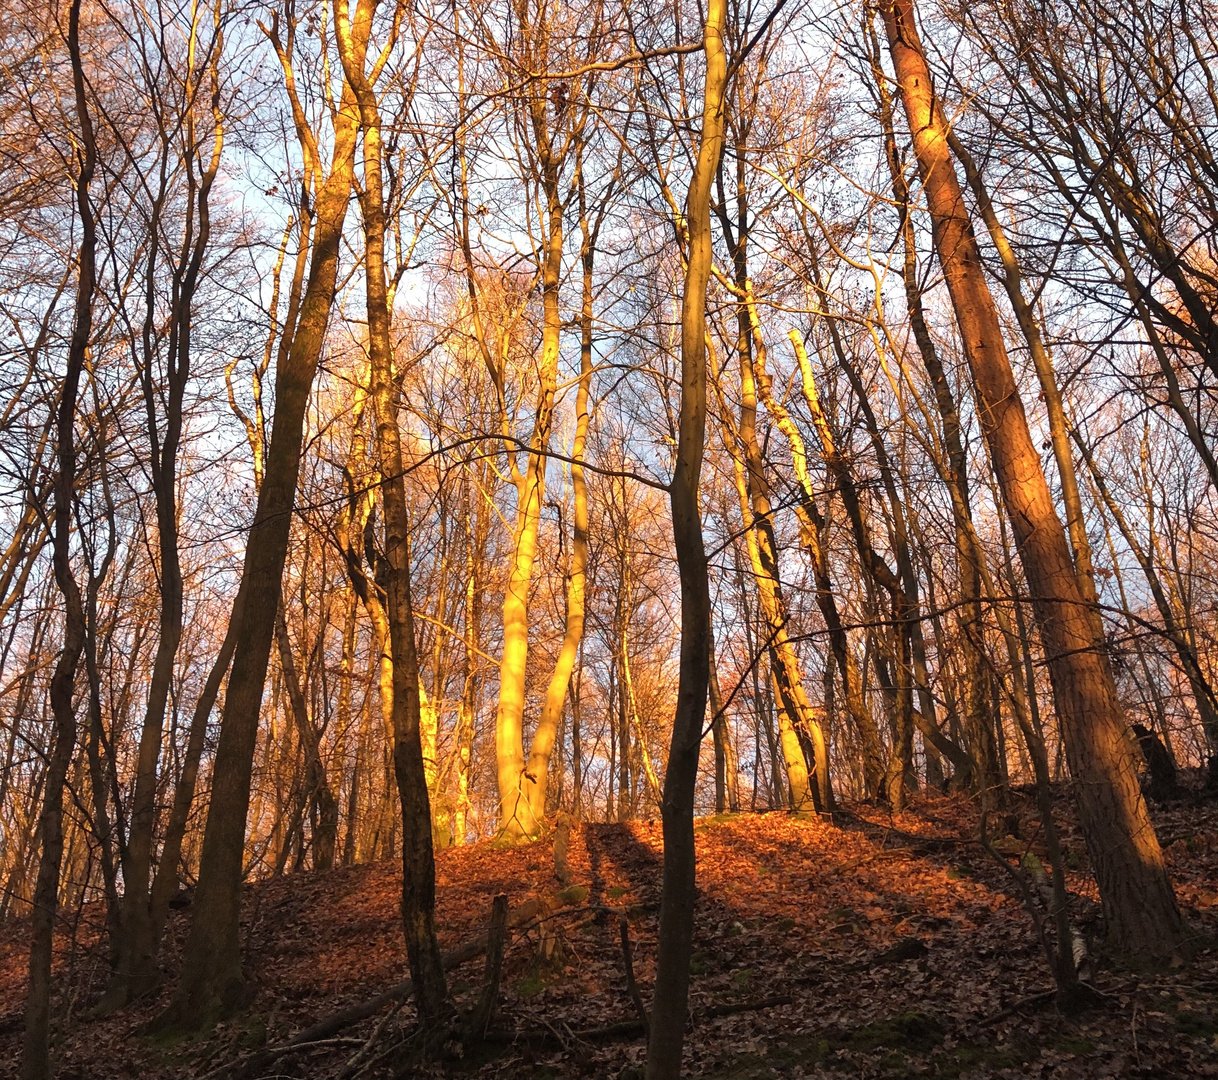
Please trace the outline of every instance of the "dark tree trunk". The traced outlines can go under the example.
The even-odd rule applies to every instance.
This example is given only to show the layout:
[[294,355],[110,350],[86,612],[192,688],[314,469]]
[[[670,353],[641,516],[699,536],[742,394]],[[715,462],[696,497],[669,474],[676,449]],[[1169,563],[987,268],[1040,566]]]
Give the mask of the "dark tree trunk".
[[674,539],[681,583],[681,635],[678,695],[661,808],[664,843],[664,863],[655,988],[645,1075],[650,1080],[672,1080],[680,1075],[688,999],[695,890],[693,803],[708,687],[710,597],[698,494],[705,439],[706,402],[705,305],[713,255],[710,222],[710,191],[723,146],[726,59],[722,37],[726,13],[723,0],[708,0],[704,37],[706,65],[702,127],[697,161],[687,197],[688,256],[681,315],[681,392],[677,452],[670,492]]
[[353,94],[346,85],[336,117],[331,170],[318,193],[314,209],[316,224],[310,272],[289,348],[282,350],[275,378],[275,411],[265,470],[243,566],[244,613],[238,629],[213,771],[210,807],[204,833],[198,885],[179,987],[161,1025],[193,1031],[240,1007],[248,994],[241,961],[239,917],[246,824],[257,730],[290,531],[303,442],[305,416],[335,293],[342,231],[354,175],[354,157],[359,118]]
[[96,146],[87,101],[79,35],[81,2],[73,0],[69,11],[68,44],[80,138],[76,192],[81,235],[74,323],[57,411],[56,421],[58,472],[54,486],[53,561],[55,578],[65,606],[64,640],[50,686],[53,735],[37,832],[42,847],[34,893],[24,1040],[20,1070],[23,1080],[47,1080],[51,1075],[49,1048],[52,946],[63,850],[63,788],[75,751],[77,725],[73,701],[76,672],[86,638],[86,622],[81,593],[71,565],[72,504],[76,476],[75,425],[78,396],[92,330],[92,309],[95,287],[95,226],[89,190],[96,166]]

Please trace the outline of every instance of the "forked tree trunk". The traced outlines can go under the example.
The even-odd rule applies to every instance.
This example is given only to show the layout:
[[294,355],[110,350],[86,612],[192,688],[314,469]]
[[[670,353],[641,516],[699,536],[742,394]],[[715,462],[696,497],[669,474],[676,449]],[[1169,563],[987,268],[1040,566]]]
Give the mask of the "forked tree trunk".
[[71,565],[72,504],[76,477],[75,424],[80,382],[85,366],[91,334],[95,283],[95,226],[89,189],[96,168],[97,152],[87,101],[79,35],[81,0],[73,0],[69,10],[68,44],[80,137],[76,183],[77,209],[81,230],[74,323],[57,411],[56,426],[58,474],[54,485],[53,562],[56,582],[64,602],[64,641],[50,684],[53,736],[37,830],[41,851],[33,901],[24,1040],[20,1069],[23,1080],[45,1080],[52,1075],[49,1054],[51,972],[53,937],[63,851],[63,790],[75,750],[77,725],[73,699],[76,671],[85,642],[86,622],[81,593]]
[[[218,107],[220,33],[218,24],[209,68],[214,126],[211,155],[201,175],[196,178],[193,150],[183,158],[192,202],[187,207],[183,260],[171,267],[172,313],[167,345],[167,384],[163,435],[157,431],[156,404],[160,391],[153,384],[153,352],[147,348],[141,373],[148,418],[149,466],[155,494],[161,601],[158,641],[138,749],[136,777],[124,871],[123,936],[113,1000],[130,1000],[148,991],[159,977],[155,959],[160,941],[152,899],[152,862],[160,756],[166,710],[183,628],[183,584],[178,547],[178,457],[183,427],[183,406],[190,373],[194,299],[211,235],[210,194],[219,169],[224,141],[223,118]],[[191,146],[196,142],[193,112],[187,115],[187,137]],[[148,269],[152,278],[158,242],[152,241]],[[148,319],[154,314],[150,287]],[[187,78],[203,82],[191,70]]]
[[1162,961],[1182,947],[1184,928],[1156,836],[1140,791],[1132,750],[1125,736],[1123,713],[1092,628],[1089,605],[1080,590],[1066,534],[1057,516],[1030,432],[947,143],[947,124],[934,92],[915,23],[912,0],[896,0],[882,9],[889,45],[930,212],[933,234],[978,398],[978,418],[988,444],[1029,587],[1047,658],[1082,824],[1112,938],[1117,947],[1133,956]]
[[333,868],[337,837],[338,805],[328,779],[321,755],[320,738],[311,718],[295,662],[283,607],[281,602],[275,631],[281,669],[289,706],[304,754],[305,764],[304,796],[313,801],[317,809],[317,819],[313,837],[313,864],[315,869],[326,870]]
[[[291,344],[276,369],[274,422],[255,516],[247,544],[241,584],[246,591],[244,616],[240,621],[213,772],[211,803],[204,834],[198,885],[179,989],[161,1024],[191,1031],[240,1006],[247,994],[242,970],[239,917],[245,835],[257,730],[299,473],[306,411],[335,293],[342,232],[354,175],[354,154],[359,125],[358,109],[350,88],[346,85],[335,117],[331,168],[315,199],[315,231],[310,271]],[[370,4],[364,0],[353,31],[363,50],[370,27]]]
[[648,1080],[672,1080],[680,1075],[689,986],[695,887],[693,807],[708,681],[710,597],[698,495],[705,438],[706,404],[706,295],[713,257],[709,207],[711,187],[723,147],[726,58],[723,40],[726,6],[723,0],[707,0],[704,35],[706,66],[702,124],[697,159],[686,202],[689,244],[681,313],[681,392],[676,460],[669,492],[681,589],[681,636],[678,694],[662,803],[664,862],[655,987],[645,1074]]
[[224,678],[230,667],[241,621],[243,590],[239,590],[232,606],[225,637],[195,706],[187,736],[187,746],[180,775],[174,789],[174,796],[156,873],[152,885],[150,898],[154,943],[159,945],[168,915],[170,902],[179,888],[181,855],[206,738],[207,726]]
[[[541,275],[543,317],[541,351],[537,371],[535,416],[525,472],[517,475],[517,507],[503,608],[503,644],[499,675],[500,688],[496,724],[497,775],[500,800],[500,834],[513,841],[535,836],[543,826],[543,819],[535,814],[532,789],[548,769],[548,754],[537,775],[532,763],[526,766],[523,738],[529,630],[528,593],[535,561],[553,419],[562,324],[559,306],[559,291],[562,267],[564,207],[560,190],[561,142],[549,122],[546,83],[539,83],[528,101],[546,230]],[[540,762],[540,747],[534,747],[533,760]],[[514,460],[516,448],[510,445],[507,450]]]
[[575,663],[583,637],[585,619],[589,521],[587,483],[582,465],[590,418],[589,398],[592,376],[593,282],[596,236],[588,217],[582,167],[578,167],[576,179],[580,214],[582,279],[580,371],[576,400],[576,425],[571,453],[571,480],[573,491],[573,531],[566,600],[566,619],[563,639],[547,688],[546,695],[533,739],[523,786],[528,798],[531,820],[538,823],[544,818],[550,762]]
[[[389,298],[384,255],[386,222],[382,170],[381,121],[373,81],[364,71],[367,30],[357,25],[374,14],[375,0],[350,18],[347,0],[338,0],[335,12],[339,49],[346,78],[358,101],[363,139],[364,187],[360,198],[364,221],[366,298],[371,389],[376,425],[384,514],[387,604],[393,672],[393,765],[401,804],[403,876],[401,910],[406,945],[420,1021],[425,1023],[439,1017],[448,993],[434,924],[435,880],[432,821],[421,723],[422,687],[420,682],[411,596],[410,531],[392,349]],[[434,735],[430,752],[434,763]]]

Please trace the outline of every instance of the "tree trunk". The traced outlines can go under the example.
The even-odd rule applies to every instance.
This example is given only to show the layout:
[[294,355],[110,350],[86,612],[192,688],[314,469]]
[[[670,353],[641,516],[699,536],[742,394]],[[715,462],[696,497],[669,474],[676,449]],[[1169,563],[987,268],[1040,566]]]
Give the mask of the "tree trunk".
[[[242,579],[246,592],[244,617],[240,621],[213,772],[211,803],[204,834],[198,886],[178,991],[162,1023],[191,1031],[239,1007],[247,993],[241,962],[239,915],[246,822],[249,805],[253,755],[299,473],[306,410],[334,299],[343,225],[352,186],[359,115],[350,86],[344,85],[341,105],[335,115],[331,170],[315,198],[315,229],[311,267],[289,349],[282,350],[275,377],[275,413],[263,480],[246,550]],[[363,49],[371,23],[365,0],[354,30]]]
[[1218,698],[1203,669],[1195,646],[1177,620],[1174,609],[1161,581],[1150,552],[1145,549],[1110,492],[1106,481],[1093,456],[1076,431],[1072,430],[1075,440],[1091,474],[1095,487],[1143,572],[1164,625],[1164,635],[1174,648],[1194,696],[1210,756],[1218,755]]
[[882,9],[888,40],[931,215],[934,238],[977,392],[979,421],[988,444],[1031,593],[1047,657],[1082,823],[1113,942],[1125,953],[1163,961],[1183,945],[1183,926],[1161,851],[1139,789],[1134,758],[1125,736],[1121,707],[1092,628],[1063,527],[1055,511],[1031,436],[946,140],[947,125],[935,95],[915,24],[911,0],[897,0]]
[[912,335],[932,386],[947,461],[936,461],[951,497],[961,595],[959,620],[965,733],[972,762],[967,774],[957,777],[960,784],[972,783],[982,790],[998,785],[997,763],[990,728],[982,647],[983,631],[981,597],[980,562],[984,556],[973,544],[967,455],[962,440],[959,413],[953,393],[927,325],[919,280],[916,240],[905,169],[896,145],[892,100],[887,79],[883,73],[872,19],[867,19],[872,68],[880,101],[880,116],[894,200],[900,219],[904,258],[901,273]]
[[188,732],[186,750],[180,775],[174,789],[174,797],[157,868],[151,890],[151,905],[154,943],[159,946],[172,899],[178,889],[182,848],[195,791],[199,767],[206,740],[207,726],[224,678],[230,666],[238,637],[243,605],[243,590],[239,590],[232,606],[225,637],[195,706]]
[[711,727],[714,742],[715,769],[716,813],[738,812],[740,808],[737,756],[719,682],[715,652],[713,614],[708,622],[708,680],[709,702],[712,714]]
[[574,506],[573,534],[566,595],[566,623],[562,643],[551,676],[533,740],[523,786],[529,801],[531,820],[539,823],[545,816],[546,786],[555,738],[583,635],[585,619],[589,521],[587,484],[582,463],[590,420],[589,397],[592,376],[593,282],[596,236],[588,217],[582,166],[577,168],[576,179],[580,213],[582,281],[580,371],[576,400],[576,425],[571,454],[571,478]]
[[[536,836],[544,821],[534,814],[531,790],[548,769],[548,753],[539,773],[534,772],[543,747],[535,745],[527,768],[524,754],[523,731],[529,627],[527,601],[536,553],[554,408],[562,321],[558,303],[562,265],[564,208],[559,190],[561,161],[547,117],[549,102],[543,84],[528,100],[543,201],[546,235],[541,273],[543,317],[541,353],[537,370],[536,409],[525,472],[517,477],[517,508],[503,609],[503,641],[496,729],[497,772],[500,801],[500,834],[513,841]],[[513,460],[516,447],[508,447]]]
[[681,584],[681,635],[678,695],[663,795],[664,865],[653,1010],[645,1073],[648,1080],[672,1080],[680,1075],[689,986],[695,888],[693,806],[708,680],[710,598],[698,496],[705,437],[706,405],[705,298],[713,260],[709,207],[711,187],[723,147],[724,95],[727,62],[722,38],[726,12],[723,0],[707,0],[704,36],[706,64],[702,127],[697,158],[686,201],[689,243],[681,315],[681,393],[676,461],[670,491],[674,538]]
[[95,281],[95,226],[89,190],[96,166],[97,152],[87,100],[79,36],[81,0],[71,0],[67,43],[71,63],[76,114],[80,130],[76,184],[77,209],[81,230],[74,322],[57,410],[56,425],[58,474],[54,486],[53,561],[56,584],[64,600],[64,642],[52,677],[50,692],[54,742],[50,750],[37,833],[42,847],[33,899],[24,1040],[20,1069],[23,1080],[45,1080],[52,1075],[49,1054],[51,971],[54,927],[63,851],[63,788],[75,751],[77,725],[73,699],[76,671],[85,642],[86,624],[81,594],[71,564],[72,511],[76,472],[75,423],[81,375],[85,368],[91,335]]
[[473,745],[477,690],[477,680],[475,655],[481,622],[481,590],[478,572],[479,562],[476,551],[470,488],[467,477],[463,482],[463,501],[466,542],[466,575],[464,663],[462,693],[458,711],[456,762],[457,776],[457,790],[452,821],[452,839],[455,844],[466,844],[468,827],[467,823],[470,804],[468,789]]
[[[734,232],[722,194],[718,214],[733,260],[735,276],[733,288],[738,303],[736,352],[740,364],[741,384],[740,420],[735,432],[726,434],[725,441],[734,460],[741,512],[760,608],[767,624],[772,677],[779,709],[779,732],[792,809],[831,809],[832,797],[825,740],[805,690],[799,659],[789,635],[789,612],[781,588],[773,510],[756,421],[759,384],[768,384],[765,349],[748,274],[749,219],[743,145],[736,145],[737,212]],[[817,749],[812,765],[816,780],[815,788],[810,784],[808,762],[802,750],[802,738],[809,738]],[[723,169],[717,171],[721,193]],[[735,450],[734,441],[738,443],[744,456]],[[724,423],[728,414],[724,402]]]
[[421,690],[411,596],[410,531],[391,339],[391,318],[384,257],[386,219],[383,199],[381,124],[374,88],[364,69],[368,28],[376,3],[358,8],[355,19],[349,21],[347,0],[337,0],[336,29],[344,71],[359,104],[363,143],[364,187],[361,198],[364,222],[370,392],[375,415],[384,515],[384,544],[388,573],[385,585],[393,666],[393,762],[401,806],[403,876],[401,913],[420,1023],[434,1022],[444,1008],[447,990],[434,923],[435,874],[431,812],[421,725]]
[[281,602],[276,624],[275,634],[285,688],[288,694],[289,706],[304,754],[305,766],[304,795],[315,802],[318,813],[317,825],[313,837],[313,865],[315,869],[328,870],[333,867],[337,835],[338,806],[321,758],[320,740],[311,718],[297,670],[287,627],[284,609]]
[[[184,261],[171,267],[172,308],[167,349],[167,384],[163,435],[159,433],[155,410],[163,392],[153,384],[153,354],[146,343],[141,377],[148,419],[149,464],[155,497],[161,602],[159,633],[139,745],[127,851],[124,863],[123,938],[116,992],[129,1000],[146,992],[157,981],[156,955],[159,943],[151,897],[153,852],[159,765],[166,710],[183,626],[183,584],[178,547],[178,454],[183,430],[183,405],[190,376],[192,324],[195,294],[211,234],[209,197],[222,159],[224,129],[218,104],[220,43],[214,42],[210,70],[215,128],[210,158],[199,178],[194,177],[195,154],[188,151],[183,160],[193,201],[188,205],[183,242]],[[193,110],[186,118],[188,145],[196,143]],[[151,280],[158,243],[155,239],[150,246],[149,268]],[[153,315],[150,280],[148,310],[149,324]],[[191,70],[187,80],[202,82]]]

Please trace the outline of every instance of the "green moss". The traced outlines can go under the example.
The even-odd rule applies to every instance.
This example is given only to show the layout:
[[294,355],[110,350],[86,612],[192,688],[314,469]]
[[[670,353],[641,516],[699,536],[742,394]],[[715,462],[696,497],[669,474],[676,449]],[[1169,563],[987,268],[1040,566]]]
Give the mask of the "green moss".
[[701,951],[697,951],[692,955],[690,963],[690,969],[691,975],[702,975],[706,974],[711,970],[712,966],[710,959],[707,954]]
[[806,1072],[809,1068],[822,1064],[830,1057],[834,1050],[829,1040],[820,1036],[803,1035],[783,1039],[770,1044],[763,1055],[753,1052],[741,1054],[721,1063],[705,1073],[706,1077],[721,1080],[772,1080],[775,1075],[785,1075],[790,1072]]
[[588,898],[590,891],[588,887],[583,885],[573,885],[563,890],[556,894],[556,899],[564,905],[577,905],[582,903]]
[[1074,1055],[1084,1055],[1092,1053],[1095,1048],[1091,1042],[1085,1039],[1063,1036],[1055,1040],[1053,1044],[1055,1050]]
[[268,1032],[266,1021],[260,1017],[254,1016],[249,1018],[245,1024],[238,1040],[238,1045],[244,1049],[256,1049],[266,1045]]
[[778,932],[783,933],[787,933],[794,929],[796,922],[792,917],[784,917],[778,922],[777,927]]
[[852,1049],[868,1052],[884,1048],[897,1048],[919,1053],[929,1052],[939,1046],[943,1039],[944,1031],[941,1023],[931,1015],[915,1011],[901,1014],[895,1017],[870,1023],[856,1030],[847,1037],[846,1044]]
[[1187,1011],[1179,1013],[1176,1019],[1176,1028],[1183,1034],[1195,1037],[1210,1039],[1218,1034],[1218,1019],[1213,1016]]
[[[942,1060],[949,1061],[960,1069],[969,1069],[976,1066],[985,1065],[997,1068],[1011,1068],[1020,1065],[1020,1055],[1011,1047],[995,1044],[980,1046],[967,1044],[958,1046],[948,1055],[944,1055]],[[936,1061],[938,1054],[932,1061]]]
[[627,887],[614,885],[616,886],[610,886],[606,891],[607,897],[611,899],[619,899],[628,893],[629,889]]
[[518,982],[517,987],[517,991],[520,997],[525,998],[529,998],[535,996],[540,993],[545,989],[545,981],[538,975],[534,974],[526,977]]

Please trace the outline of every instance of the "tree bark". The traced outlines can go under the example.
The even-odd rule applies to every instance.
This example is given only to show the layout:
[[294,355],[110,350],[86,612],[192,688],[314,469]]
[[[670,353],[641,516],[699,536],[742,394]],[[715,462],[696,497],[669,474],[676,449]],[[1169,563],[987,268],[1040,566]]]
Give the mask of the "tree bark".
[[[526,765],[523,740],[529,627],[528,594],[536,555],[550,439],[552,431],[562,322],[559,306],[559,291],[562,267],[564,207],[560,190],[561,152],[547,116],[549,102],[544,83],[538,83],[528,102],[544,214],[545,242],[541,268],[542,304],[542,341],[537,373],[535,416],[525,472],[517,475],[517,507],[503,611],[503,640],[496,731],[497,772],[500,801],[500,834],[511,841],[535,837],[544,821],[535,815],[531,788],[540,782],[543,787],[548,758],[537,774],[533,763]],[[514,461],[515,445],[508,448]]]
[[[156,955],[159,942],[152,904],[152,862],[160,756],[166,709],[183,628],[183,584],[178,547],[178,455],[182,435],[185,392],[190,378],[191,341],[194,299],[211,235],[210,195],[219,168],[224,141],[223,119],[219,107],[219,75],[220,31],[217,23],[209,71],[215,128],[210,157],[200,176],[195,177],[195,128],[192,110],[187,116],[186,135],[190,149],[183,157],[189,196],[182,248],[184,257],[171,270],[172,307],[166,363],[167,395],[153,383],[153,352],[149,343],[154,306],[153,287],[157,240],[150,244],[144,360],[140,373],[146,407],[150,473],[155,497],[161,602],[159,634],[138,748],[136,777],[124,870],[123,937],[115,989],[119,998],[130,1000],[149,990],[157,981]],[[162,396],[165,403],[164,430],[161,435],[155,411]],[[202,82],[191,69],[187,82]]]
[[304,782],[305,797],[313,800],[317,808],[317,825],[313,838],[313,865],[315,869],[326,870],[333,868],[337,834],[338,806],[321,758],[320,738],[311,717],[297,670],[287,626],[285,613],[281,602],[275,629],[276,642],[290,711],[304,752],[306,774]]
[[714,742],[716,807],[716,813],[740,811],[738,771],[738,761],[719,681],[715,652],[713,614],[708,622],[708,681],[709,703],[712,714],[711,727]]
[[880,60],[880,49],[871,17],[867,21],[872,69],[879,98],[881,124],[896,209],[899,215],[904,258],[901,273],[912,335],[932,387],[935,405],[939,416],[946,461],[937,462],[951,498],[961,592],[960,636],[964,725],[972,766],[958,781],[973,784],[982,790],[998,786],[998,769],[988,710],[987,682],[982,651],[981,561],[984,557],[973,543],[968,465],[956,400],[927,325],[919,278],[916,240],[905,168],[896,144],[892,99]]
[[697,158],[686,201],[689,243],[681,313],[681,393],[676,460],[669,492],[681,587],[681,634],[678,696],[663,794],[662,815],[664,863],[654,1000],[645,1074],[648,1080],[672,1080],[680,1075],[689,986],[695,887],[693,804],[708,682],[710,597],[698,495],[705,439],[706,403],[706,296],[713,258],[709,208],[711,187],[723,148],[726,60],[723,39],[726,6],[723,0],[708,0],[704,28],[705,77],[702,124]]
[[[241,583],[246,591],[244,616],[240,621],[213,772],[211,803],[204,834],[197,893],[178,991],[161,1024],[192,1031],[239,1007],[247,995],[241,961],[239,914],[246,822],[249,805],[253,755],[301,461],[305,415],[335,293],[342,231],[354,175],[354,156],[360,116],[350,87],[346,83],[335,118],[331,171],[317,193],[311,267],[289,349],[282,350],[275,377],[275,411],[264,476],[246,550]],[[369,0],[363,0],[354,32],[364,49],[370,24]]]
[[[742,515],[760,608],[767,624],[771,671],[779,710],[779,732],[792,809],[831,809],[832,800],[826,741],[803,684],[803,674],[789,631],[789,610],[781,588],[779,558],[770,488],[757,431],[757,397],[769,391],[765,348],[748,273],[749,214],[745,168],[745,147],[738,142],[735,148],[736,168],[736,218],[734,231],[723,190],[723,165],[717,171],[720,194],[718,216],[733,260],[734,278],[731,288],[737,300],[737,330],[736,351],[740,366],[741,398],[739,426],[725,438],[734,461]],[[802,750],[805,738],[815,747],[812,763],[815,786],[809,780],[809,763]],[[733,434],[744,458],[731,444]]]
[[1102,472],[1078,432],[1072,429],[1071,433],[1090,472],[1096,489],[1143,572],[1164,625],[1164,635],[1174,648],[1194,696],[1210,756],[1218,755],[1218,698],[1201,664],[1196,647],[1180,624],[1170,599],[1157,571],[1151,551],[1144,547],[1112,495]]
[[174,797],[157,868],[151,890],[151,905],[154,943],[159,944],[169,910],[169,905],[179,886],[181,855],[207,733],[207,726],[224,678],[230,667],[238,636],[243,604],[243,593],[240,589],[232,606],[225,637],[195,706],[188,731],[187,746],[180,775],[174,789]]
[[[863,747],[864,789],[866,797],[871,798],[881,793],[884,771],[878,728],[867,706],[857,662],[837,605],[836,595],[826,556],[821,543],[825,522],[815,500],[815,494],[808,471],[806,446],[794,419],[773,394],[771,381],[767,375],[758,379],[758,390],[768,412],[788,441],[796,476],[798,501],[795,506],[801,529],[801,541],[812,563],[818,603],[829,634],[831,650],[841,675],[848,713],[854,723]],[[789,333],[805,386],[813,386],[811,368],[801,334],[794,330]]]
[[1163,961],[1183,946],[1183,925],[1160,848],[1139,789],[1134,758],[1124,732],[1122,710],[1095,636],[1062,524],[1055,511],[1031,436],[946,140],[947,124],[933,90],[930,73],[915,26],[912,0],[895,0],[882,8],[889,45],[931,215],[934,240],[951,298],[978,399],[978,418],[988,444],[1031,593],[1048,663],[1084,832],[1114,945],[1131,955]]
[[588,218],[582,163],[577,169],[576,182],[580,212],[582,281],[580,371],[576,400],[576,425],[571,453],[571,480],[573,491],[573,530],[566,599],[566,622],[561,647],[552,672],[531,748],[524,783],[529,802],[531,819],[539,823],[544,817],[549,765],[573,670],[583,635],[585,622],[589,524],[587,484],[582,464],[590,420],[589,398],[592,376],[593,284],[596,232]]
[[87,98],[79,34],[81,1],[72,0],[69,13],[67,42],[73,77],[74,101],[81,138],[77,154],[76,201],[81,231],[74,322],[57,410],[56,427],[58,474],[54,482],[53,563],[55,580],[64,602],[64,641],[49,688],[54,740],[47,765],[38,830],[41,852],[33,900],[24,1040],[20,1068],[22,1080],[45,1080],[52,1075],[49,1053],[51,972],[54,928],[63,852],[63,790],[76,745],[77,724],[73,699],[75,678],[86,635],[86,619],[80,590],[71,563],[72,510],[76,473],[75,423],[81,376],[85,369],[92,330],[96,237],[90,188],[97,162],[97,151]]
[[382,172],[381,120],[372,78],[364,70],[368,30],[364,24],[375,13],[375,0],[365,0],[351,19],[347,0],[338,0],[335,11],[337,35],[345,76],[358,101],[363,140],[364,187],[360,199],[364,219],[366,296],[371,393],[374,409],[383,501],[387,604],[393,672],[393,765],[401,804],[403,876],[401,914],[420,1022],[433,1022],[444,1009],[447,989],[434,923],[435,873],[431,811],[421,726],[421,687],[411,596],[410,527],[405,487],[405,467],[398,420],[390,321],[391,317],[384,253],[386,221]]

